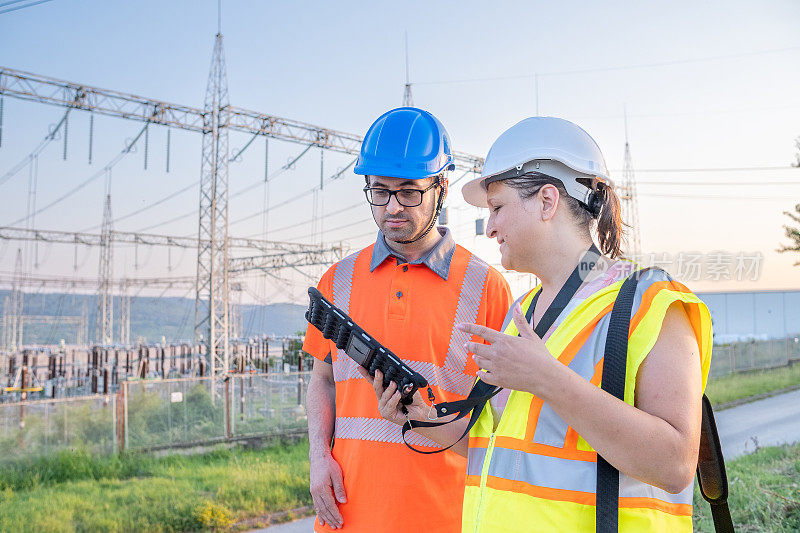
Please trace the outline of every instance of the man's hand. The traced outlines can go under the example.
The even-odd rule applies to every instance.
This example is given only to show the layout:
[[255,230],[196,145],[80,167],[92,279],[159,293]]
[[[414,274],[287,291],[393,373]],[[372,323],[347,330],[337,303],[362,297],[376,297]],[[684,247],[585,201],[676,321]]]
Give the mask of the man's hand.
[[[378,411],[384,419],[402,426],[408,419],[415,420],[425,420],[431,408],[424,401],[419,390],[415,391],[412,403],[404,406],[401,401],[401,395],[397,387],[396,383],[392,381],[387,388],[383,389],[383,373],[377,369],[373,378],[366,369],[359,365],[357,369],[368,382],[373,386],[378,402]],[[402,410],[405,406],[406,413]]]
[[312,457],[310,463],[310,490],[315,511],[321,524],[326,524],[333,529],[337,529],[343,526],[343,520],[336,502],[345,503],[346,498],[341,467],[331,455]]

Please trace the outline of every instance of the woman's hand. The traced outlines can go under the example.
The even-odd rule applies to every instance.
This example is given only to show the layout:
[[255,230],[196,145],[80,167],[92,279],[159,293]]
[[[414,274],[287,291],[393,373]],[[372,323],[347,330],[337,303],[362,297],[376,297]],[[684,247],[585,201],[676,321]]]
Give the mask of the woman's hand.
[[383,384],[383,375],[380,370],[376,370],[374,379],[366,369],[359,365],[356,367],[362,375],[374,388],[378,401],[378,410],[382,417],[399,425],[403,425],[407,419],[416,420],[425,420],[430,407],[423,400],[419,390],[416,391],[413,397],[413,402],[405,407],[408,411],[408,415],[402,411],[401,395],[398,390],[395,382],[391,382],[388,387],[384,389]]
[[548,378],[550,368],[556,370],[560,363],[550,354],[541,338],[535,333],[528,323],[518,302],[513,309],[513,320],[521,336],[513,336],[502,333],[487,327],[473,324],[458,324],[461,330],[484,339],[488,344],[469,342],[465,344],[466,349],[474,354],[473,359],[481,370],[478,374],[481,380],[489,384],[503,387],[508,389],[529,392],[536,395],[539,383]]

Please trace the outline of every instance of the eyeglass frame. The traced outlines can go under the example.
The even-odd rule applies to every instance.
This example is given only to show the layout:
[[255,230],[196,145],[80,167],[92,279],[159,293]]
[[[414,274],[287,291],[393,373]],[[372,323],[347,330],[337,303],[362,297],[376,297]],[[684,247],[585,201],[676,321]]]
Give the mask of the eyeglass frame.
[[[372,206],[385,206],[390,203],[392,196],[394,196],[398,204],[403,207],[417,207],[421,205],[424,199],[424,194],[433,188],[442,184],[437,180],[425,189],[409,189],[407,188],[394,190],[381,187],[374,187],[366,186],[362,189],[364,192],[368,203]],[[406,191],[420,192],[420,202],[414,205],[406,205],[401,202],[398,193]],[[370,199],[370,190],[375,190],[386,191],[389,195],[386,203],[378,204],[373,203]]]

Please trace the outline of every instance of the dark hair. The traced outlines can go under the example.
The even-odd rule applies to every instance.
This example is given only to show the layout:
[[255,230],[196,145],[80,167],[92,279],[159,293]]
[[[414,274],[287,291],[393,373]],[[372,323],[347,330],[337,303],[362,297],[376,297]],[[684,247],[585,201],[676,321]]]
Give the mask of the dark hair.
[[578,226],[591,230],[596,218],[598,238],[601,251],[613,259],[622,255],[621,242],[624,231],[624,226],[621,215],[621,203],[615,191],[605,183],[597,179],[587,179],[582,183],[593,190],[593,199],[590,206],[574,198],[568,194],[562,182],[556,178],[528,175],[524,175],[504,180],[507,185],[517,190],[522,199],[532,198],[545,185],[549,184],[555,186],[560,194],[561,200],[566,206]]

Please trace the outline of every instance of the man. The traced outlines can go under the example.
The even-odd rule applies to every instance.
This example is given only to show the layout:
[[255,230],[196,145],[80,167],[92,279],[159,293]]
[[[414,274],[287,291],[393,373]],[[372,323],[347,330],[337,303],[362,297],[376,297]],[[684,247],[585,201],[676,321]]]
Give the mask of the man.
[[[376,243],[338,262],[324,274],[318,286],[323,295],[350,315],[359,325],[428,379],[438,402],[465,398],[471,388],[477,368],[463,346],[468,336],[454,327],[458,322],[479,323],[499,330],[511,301],[508,285],[498,272],[454,242],[448,229],[434,227],[448,189],[445,172],[454,169],[449,138],[442,124],[429,112],[409,107],[391,110],[376,120],[365,136],[354,172],[366,177],[365,193],[379,231]],[[316,532],[342,528],[349,532],[459,531],[465,475],[465,460],[450,451],[431,455],[416,454],[402,444],[401,427],[379,417],[372,386],[359,374],[356,363],[309,325],[303,349],[316,357],[307,396],[310,449],[310,488],[317,516]],[[407,441],[430,452],[440,447],[436,443],[409,431]]]

